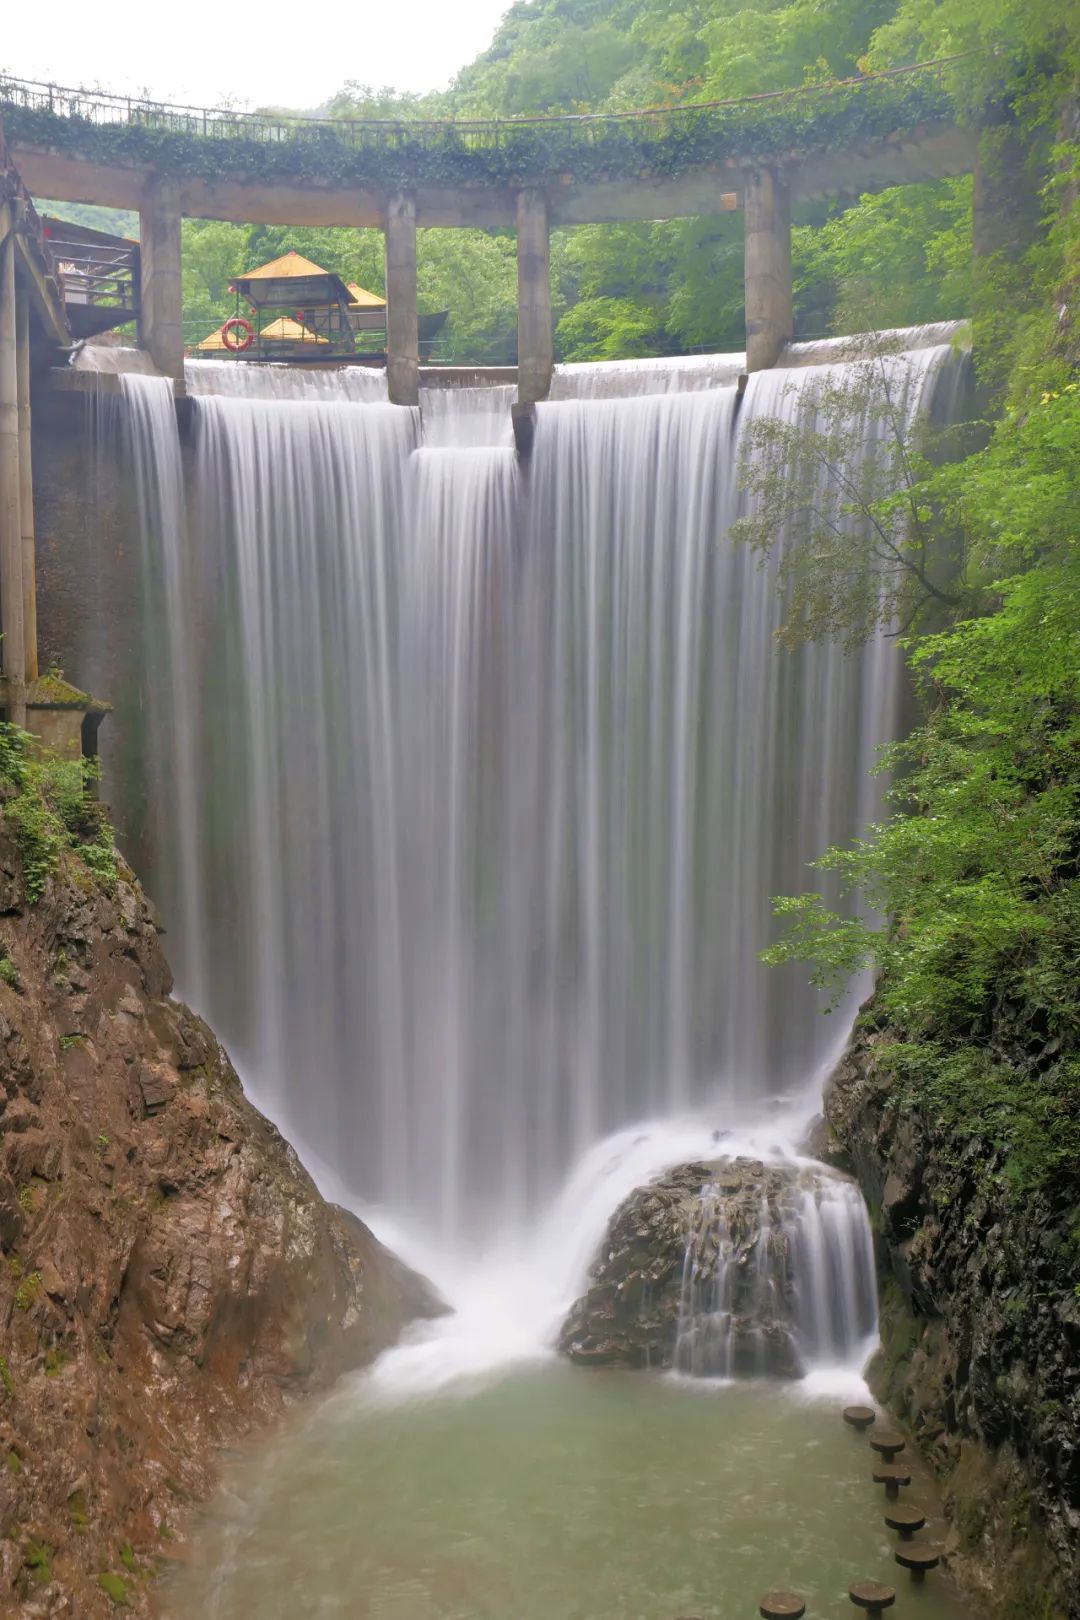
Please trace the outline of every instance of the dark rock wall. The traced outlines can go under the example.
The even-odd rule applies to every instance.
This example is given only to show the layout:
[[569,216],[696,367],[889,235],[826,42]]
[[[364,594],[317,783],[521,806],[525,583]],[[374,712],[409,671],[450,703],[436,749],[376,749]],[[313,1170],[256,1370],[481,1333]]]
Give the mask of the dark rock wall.
[[438,1309],[426,1285],[389,1254],[356,1218],[324,1202],[287,1142],[246,1100],[227,1056],[207,1026],[169,995],[171,981],[151,909],[129,872],[110,899],[81,866],[52,881],[36,907],[25,903],[18,854],[0,821],[0,1615],[95,1617],[115,1612],[116,1601],[145,1610],[153,1572],[174,1556],[188,1507],[211,1490],[215,1449],[274,1417],[296,1397],[324,1389],[342,1372],[368,1363],[412,1317]]
[[983,1595],[982,1612],[1006,1620],[1056,1620],[1080,1616],[1080,1293],[1077,1286],[1078,1212],[1035,1196],[1016,1197],[1000,1173],[976,1119],[962,1137],[944,1127],[930,1107],[904,1102],[874,1054],[882,1039],[866,1018],[827,1088],[825,1108],[833,1152],[848,1157],[870,1206],[879,1248],[882,1348],[870,1375],[877,1396],[889,1403],[943,1478],[950,1521],[949,1557],[966,1584]]

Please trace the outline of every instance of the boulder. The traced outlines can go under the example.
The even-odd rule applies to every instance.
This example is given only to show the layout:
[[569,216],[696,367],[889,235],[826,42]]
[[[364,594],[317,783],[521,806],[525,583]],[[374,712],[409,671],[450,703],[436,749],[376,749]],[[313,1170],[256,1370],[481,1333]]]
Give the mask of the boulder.
[[796,1271],[799,1225],[807,1203],[833,1178],[822,1168],[737,1157],[683,1164],[633,1192],[614,1214],[590,1273],[589,1287],[568,1313],[558,1340],[560,1350],[578,1365],[671,1368],[702,1376],[768,1375],[792,1379],[803,1372]]

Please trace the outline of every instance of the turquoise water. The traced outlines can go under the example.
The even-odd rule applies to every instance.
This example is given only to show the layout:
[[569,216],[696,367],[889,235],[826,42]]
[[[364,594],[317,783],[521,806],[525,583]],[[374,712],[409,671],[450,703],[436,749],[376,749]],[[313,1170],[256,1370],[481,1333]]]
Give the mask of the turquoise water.
[[[507,1374],[483,1387],[397,1404],[381,1402],[364,1380],[342,1389],[302,1426],[234,1466],[193,1541],[189,1566],[175,1581],[165,1606],[171,1620],[590,1620],[739,1620],[756,1615],[759,1597],[772,1587],[789,1587],[806,1597],[808,1618],[854,1616],[846,1588],[856,1578],[883,1579],[899,1593],[893,1614],[927,1620],[962,1620],[963,1613],[940,1570],[918,1587],[893,1563],[894,1535],[884,1526],[882,1490],[872,1484],[869,1442],[842,1424],[839,1399],[810,1399],[800,1388],[767,1384],[715,1387],[648,1375],[586,1372],[550,1362]],[[942,1534],[928,1480],[916,1477],[907,1498],[929,1508],[926,1540]]]

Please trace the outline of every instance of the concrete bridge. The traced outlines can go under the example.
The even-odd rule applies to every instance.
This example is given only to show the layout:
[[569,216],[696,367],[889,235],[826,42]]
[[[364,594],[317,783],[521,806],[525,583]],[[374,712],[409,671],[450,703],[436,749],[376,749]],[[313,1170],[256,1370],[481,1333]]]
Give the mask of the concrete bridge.
[[161,371],[183,385],[180,221],[184,216],[252,223],[382,228],[386,241],[388,385],[394,403],[416,404],[419,384],[416,229],[480,227],[517,231],[519,401],[530,404],[547,397],[554,356],[549,244],[552,227],[715,214],[742,207],[744,218],[747,370],[770,368],[792,334],[791,208],[810,197],[849,195],[970,172],[977,166],[978,132],[957,124],[942,77],[950,63],[935,63],[839,83],[741,100],[619,114],[484,121],[294,120],[157,104],[0,79],[0,117],[27,187],[38,196],[139,211],[141,223],[141,341]]

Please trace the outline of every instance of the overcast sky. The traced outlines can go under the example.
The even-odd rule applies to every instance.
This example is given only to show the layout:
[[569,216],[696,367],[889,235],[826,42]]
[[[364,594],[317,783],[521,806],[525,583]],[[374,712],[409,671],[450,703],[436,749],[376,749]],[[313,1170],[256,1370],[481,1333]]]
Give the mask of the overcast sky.
[[20,21],[0,31],[0,69],[12,75],[71,85],[87,85],[206,105],[222,103],[250,107],[268,103],[312,109],[350,81],[417,92],[446,86],[454,73],[487,45],[510,0],[385,0],[381,3],[312,4],[310,0],[269,0],[262,6],[230,5],[220,0],[115,0],[104,10],[79,0],[51,0],[35,14],[32,7],[18,7]]

